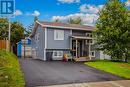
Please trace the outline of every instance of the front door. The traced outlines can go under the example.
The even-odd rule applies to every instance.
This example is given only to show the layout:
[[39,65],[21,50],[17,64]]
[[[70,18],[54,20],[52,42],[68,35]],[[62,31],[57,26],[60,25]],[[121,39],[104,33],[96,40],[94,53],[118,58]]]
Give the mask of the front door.
[[[78,41],[77,46],[77,53],[78,57],[84,56],[81,54],[83,53],[82,46],[82,41]],[[76,56],[76,44],[75,40],[73,40],[72,45],[73,52],[73,56],[77,57]]]

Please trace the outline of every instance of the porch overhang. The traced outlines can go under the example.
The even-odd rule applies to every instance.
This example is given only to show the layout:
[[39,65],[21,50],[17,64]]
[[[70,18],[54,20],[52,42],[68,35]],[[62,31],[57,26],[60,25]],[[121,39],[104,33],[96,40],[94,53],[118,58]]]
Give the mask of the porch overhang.
[[80,36],[69,36],[73,39],[82,40],[91,40],[92,38],[92,37]]

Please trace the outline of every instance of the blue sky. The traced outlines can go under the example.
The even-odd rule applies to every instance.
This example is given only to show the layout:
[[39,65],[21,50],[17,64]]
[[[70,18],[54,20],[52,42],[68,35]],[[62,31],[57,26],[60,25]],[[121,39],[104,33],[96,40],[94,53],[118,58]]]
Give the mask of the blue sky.
[[[98,9],[102,8],[102,7],[106,2],[106,0],[15,0],[16,5],[15,10],[16,8],[16,17],[11,19],[13,21],[18,21],[20,22],[26,27],[33,22],[33,20],[34,16],[38,16],[39,20],[44,21],[53,21],[55,19],[60,19],[61,21],[65,21],[69,18],[71,17],[73,18],[78,17],[82,17],[82,20],[83,18],[85,24],[88,25],[92,24],[98,17],[97,15]],[[123,0],[121,1],[125,1],[127,0]],[[128,4],[129,5],[130,5],[129,1]]]

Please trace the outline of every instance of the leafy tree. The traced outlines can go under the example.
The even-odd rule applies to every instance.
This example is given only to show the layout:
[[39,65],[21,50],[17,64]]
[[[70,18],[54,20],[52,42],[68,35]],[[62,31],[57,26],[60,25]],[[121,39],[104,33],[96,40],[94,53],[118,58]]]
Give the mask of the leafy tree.
[[73,24],[82,24],[82,19],[79,17],[74,19],[70,18],[68,21],[68,23]]
[[0,39],[4,39],[8,37],[8,19],[4,18],[0,18]]
[[11,42],[12,46],[16,46],[16,43],[20,41],[23,37],[24,39],[24,28],[22,24],[18,22],[15,22],[11,23]]
[[125,61],[127,62],[128,53],[130,40],[130,25],[129,23],[127,9],[125,8],[125,4],[120,2],[119,0],[109,0],[104,7],[99,13],[99,18],[96,24],[97,29],[94,33],[97,40],[97,44],[99,45],[99,48],[97,49],[101,50],[107,54],[110,55],[113,60],[121,60],[125,55]]
[[[22,39],[23,37],[24,39],[24,28],[22,24],[18,22],[11,22],[11,46],[15,46],[16,48],[16,43]],[[7,18],[0,18],[0,39],[3,39],[8,38],[8,33],[9,25],[8,21],[9,22]]]

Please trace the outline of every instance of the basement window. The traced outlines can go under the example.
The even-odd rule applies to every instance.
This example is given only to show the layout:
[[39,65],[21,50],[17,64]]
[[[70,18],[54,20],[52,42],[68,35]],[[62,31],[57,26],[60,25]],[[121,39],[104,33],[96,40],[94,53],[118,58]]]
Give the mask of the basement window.
[[91,57],[95,57],[95,51],[90,51],[90,55]]
[[53,51],[53,57],[63,57],[63,51]]

